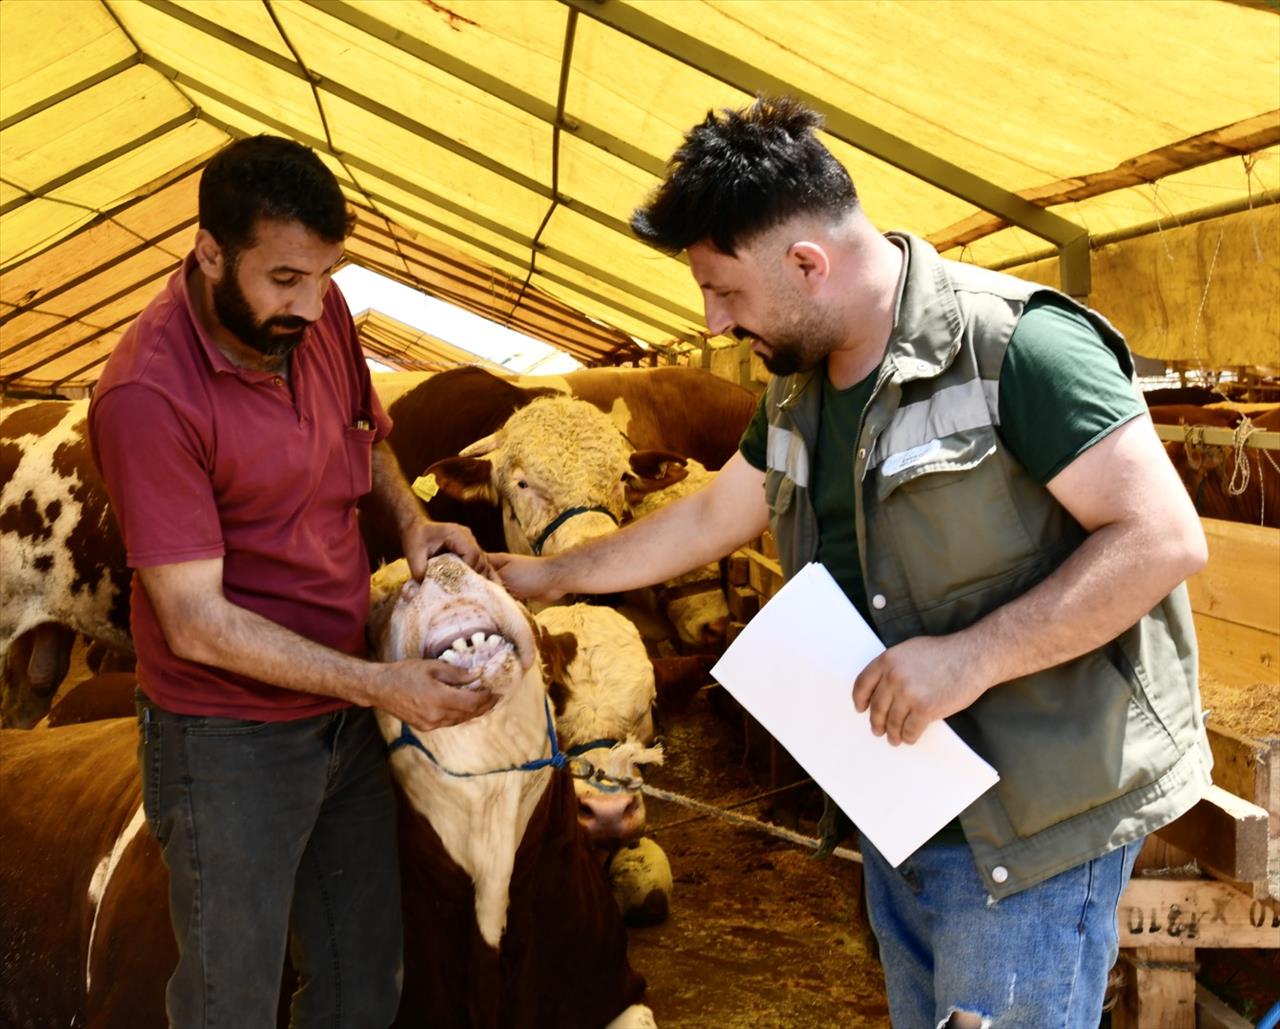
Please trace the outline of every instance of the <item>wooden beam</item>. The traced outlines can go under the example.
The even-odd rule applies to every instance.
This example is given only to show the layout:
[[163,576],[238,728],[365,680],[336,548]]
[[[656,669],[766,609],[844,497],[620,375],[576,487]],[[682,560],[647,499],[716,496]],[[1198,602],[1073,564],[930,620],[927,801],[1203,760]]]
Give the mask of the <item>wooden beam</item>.
[[1280,638],[1275,634],[1197,612],[1193,614],[1199,646],[1201,668],[1214,678],[1228,685],[1243,686],[1256,684],[1274,689],[1280,680]]
[[1196,1029],[1254,1029],[1254,1022],[1236,1012],[1202,985],[1196,984]]
[[[1156,423],[1155,427],[1158,437],[1165,442],[1185,443],[1190,435],[1195,442],[1220,446],[1236,446],[1235,430],[1220,427],[1169,425]],[[1250,434],[1244,442],[1243,446],[1267,450],[1280,450],[1280,432],[1259,430]]]
[[1268,811],[1215,785],[1189,812],[1157,831],[1157,835],[1194,856],[1200,864],[1215,874],[1233,881],[1259,881],[1266,878],[1268,869]]
[[1193,611],[1270,633],[1280,633],[1280,529],[1206,518],[1201,520],[1209,547],[1209,559],[1205,567],[1187,582]]
[[1196,1013],[1195,998],[1196,987],[1194,962],[1186,952],[1164,947],[1143,947],[1121,955],[1129,967],[1130,975],[1124,992],[1112,1013],[1111,1029],[1196,1029]]
[[1177,948],[1186,951],[1202,948],[1280,948],[1280,902],[1273,899],[1254,899],[1223,883],[1205,879],[1178,879],[1150,878],[1132,880],[1122,896],[1117,911],[1119,944],[1122,948],[1133,947]]
[[[1237,155],[1252,153],[1280,143],[1280,110],[1275,110],[1207,131],[1127,159],[1110,170],[1060,180],[1029,189],[1018,191],[1017,195],[1038,205],[1048,206],[1081,201],[1122,189],[1151,183],[1173,174]],[[971,243],[1007,227],[1011,222],[983,211],[931,234],[927,238],[940,252]]]

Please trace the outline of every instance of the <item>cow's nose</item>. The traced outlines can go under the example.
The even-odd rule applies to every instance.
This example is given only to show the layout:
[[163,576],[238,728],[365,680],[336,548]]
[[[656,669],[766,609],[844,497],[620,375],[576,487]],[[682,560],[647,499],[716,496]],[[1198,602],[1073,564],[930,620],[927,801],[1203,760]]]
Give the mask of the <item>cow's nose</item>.
[[624,792],[612,793],[593,792],[580,796],[578,816],[580,825],[590,840],[594,842],[619,842],[637,838],[643,834],[644,822],[642,801],[638,794]]
[[701,636],[703,644],[714,645],[723,643],[726,637],[730,617],[724,615],[708,621],[701,627]]

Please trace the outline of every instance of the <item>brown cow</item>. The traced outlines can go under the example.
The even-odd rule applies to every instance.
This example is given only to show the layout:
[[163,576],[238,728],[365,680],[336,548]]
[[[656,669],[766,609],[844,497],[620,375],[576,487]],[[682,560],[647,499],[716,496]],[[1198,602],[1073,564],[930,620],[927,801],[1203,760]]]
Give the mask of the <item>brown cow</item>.
[[75,631],[81,632],[121,650],[132,651],[128,620],[129,578],[123,546],[85,435],[87,401],[30,401],[0,408],[0,673],[0,726],[29,727],[47,711],[52,694],[65,675]]
[[1155,424],[1183,427],[1191,443],[1166,441],[1165,447],[1200,516],[1275,527],[1280,526],[1280,452],[1207,444],[1196,441],[1194,431],[1196,426],[1236,430],[1247,416],[1252,427],[1264,431],[1280,431],[1280,405],[1216,403],[1205,405],[1155,405],[1148,408]]
[[[573,786],[567,775],[550,767],[449,779],[411,745],[393,754],[392,768],[401,793],[400,842],[404,875],[405,979],[398,1026],[600,1026],[612,1021],[629,1029],[653,1026],[651,1011],[638,1003],[645,985],[627,964],[625,931],[602,870],[578,827]],[[165,874],[157,846],[143,823],[133,720],[117,719],[36,732],[0,732],[0,837],[9,843],[0,873],[0,1024],[157,1028],[164,1025],[163,987],[176,958],[166,907]],[[484,683],[504,697],[491,712],[470,724],[414,735],[454,771],[482,772],[549,753],[541,678],[528,614],[499,589],[450,556],[433,560],[426,583],[382,608],[385,656],[449,647],[455,636],[481,632],[486,650],[471,648],[485,668]],[[399,739],[400,723],[382,718],[389,739]]]

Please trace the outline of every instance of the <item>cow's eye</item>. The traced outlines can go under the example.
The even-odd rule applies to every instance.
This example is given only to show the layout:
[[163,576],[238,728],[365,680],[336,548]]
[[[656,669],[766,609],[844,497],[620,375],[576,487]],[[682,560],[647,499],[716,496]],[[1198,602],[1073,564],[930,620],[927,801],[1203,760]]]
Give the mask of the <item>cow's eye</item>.
[[528,482],[522,479],[516,482],[517,488],[523,490],[528,488]]

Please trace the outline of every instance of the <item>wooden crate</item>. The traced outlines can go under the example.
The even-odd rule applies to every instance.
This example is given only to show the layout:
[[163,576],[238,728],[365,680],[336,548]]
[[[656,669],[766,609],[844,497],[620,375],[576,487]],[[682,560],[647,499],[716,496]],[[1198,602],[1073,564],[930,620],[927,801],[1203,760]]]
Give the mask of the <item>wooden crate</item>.
[[[1134,878],[1123,896],[1117,913],[1123,959],[1130,973],[1112,1018],[1113,1029],[1140,1029],[1147,1026],[1195,1029],[1198,1014],[1202,1024],[1228,1024],[1212,1015],[1210,999],[1196,996],[1195,949],[1205,947],[1280,947],[1280,834],[1280,739],[1252,738],[1214,724],[1210,718],[1209,737],[1214,756],[1214,787],[1201,803],[1158,834],[1161,841],[1187,852],[1215,878]],[[1198,636],[1202,676],[1230,686],[1280,690],[1280,530],[1203,519],[1210,554],[1207,566],[1187,583]]]
[[[1233,687],[1268,690],[1271,696],[1280,695],[1280,529],[1207,519],[1202,519],[1211,554],[1205,568],[1188,582],[1199,646],[1202,677]],[[1253,881],[1254,895],[1280,897],[1280,725],[1264,727],[1260,736],[1247,736],[1215,723],[1210,711],[1209,734],[1214,756],[1214,782],[1225,790],[1264,809],[1268,814],[1266,871]]]

